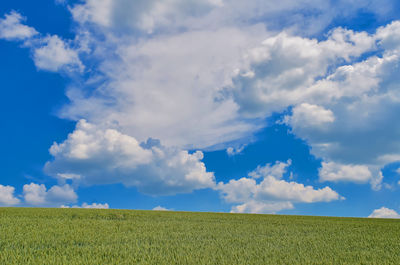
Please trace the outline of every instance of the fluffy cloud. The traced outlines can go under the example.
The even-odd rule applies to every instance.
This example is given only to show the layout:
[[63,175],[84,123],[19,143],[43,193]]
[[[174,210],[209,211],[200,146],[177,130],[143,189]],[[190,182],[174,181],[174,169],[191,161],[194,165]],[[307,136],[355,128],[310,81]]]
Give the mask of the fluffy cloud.
[[[242,178],[238,180],[231,180],[227,183],[219,183],[218,188],[221,192],[226,202],[235,204],[239,204],[232,207],[232,212],[268,213],[273,213],[285,209],[293,209],[293,203],[302,203],[329,202],[334,200],[343,199],[339,194],[328,187],[320,189],[315,189],[311,186],[305,186],[302,184],[291,181],[291,183],[282,179],[285,172],[291,161],[287,163],[278,162],[274,165],[267,164],[265,167],[259,167],[248,175],[252,178]],[[256,180],[260,180],[257,184]]]
[[84,66],[79,57],[79,50],[71,47],[71,41],[69,42],[62,40],[59,36],[55,35],[41,36],[34,28],[21,24],[25,19],[22,15],[14,11],[5,15],[5,19],[0,19],[0,38],[10,40],[23,41],[24,45],[32,50],[34,63],[38,69],[56,72],[62,71],[67,72],[72,72],[76,71],[81,72],[84,70]]
[[60,208],[76,208],[93,209],[109,209],[109,204],[107,203],[102,204],[100,203],[94,203],[90,204],[86,203],[83,203],[81,206],[77,205],[70,206],[66,205],[61,205]]
[[33,53],[33,57],[35,64],[38,69],[46,70],[56,72],[62,69],[69,71],[83,71],[84,67],[79,58],[77,50],[71,48],[61,39],[57,35],[44,37],[40,40],[41,44],[34,48]]
[[161,206],[157,206],[155,207],[151,210],[158,211],[169,211],[171,210]]
[[346,181],[360,183],[365,183],[369,181],[372,177],[372,173],[370,171],[367,166],[361,165],[343,165],[332,162],[322,162],[322,167],[319,172],[320,180],[323,181],[333,181],[331,182]]
[[0,19],[0,39],[13,40],[23,40],[28,39],[38,34],[38,32],[33,28],[22,24],[22,23],[25,19],[22,15],[14,11],[10,12],[12,13],[6,14],[4,19]]
[[[252,49],[247,53],[243,66],[236,71],[236,75],[233,79],[233,85],[228,90],[240,107],[240,111],[245,115],[251,117],[264,117],[275,112],[280,112],[292,105],[300,104],[305,101],[312,102],[323,102],[335,97],[336,91],[328,91],[320,89],[311,89],[318,77],[325,76],[329,68],[333,65],[348,61],[353,57],[359,56],[366,51],[372,50],[375,46],[374,38],[363,32],[359,33],[339,28],[331,32],[327,40],[321,41],[289,35],[284,32],[264,40],[261,46]],[[295,109],[299,115],[304,114],[312,115],[311,111],[315,112],[319,111],[319,118],[323,109],[304,104]],[[332,122],[332,113],[327,120]],[[330,114],[324,111],[325,116]]]
[[290,202],[264,202],[254,201],[250,201],[240,205],[233,206],[231,210],[231,213],[252,213],[263,214],[261,213],[269,214],[284,210],[289,210],[294,208],[293,204]]
[[109,207],[108,203],[103,204],[99,203],[93,203],[91,204],[83,203],[81,207],[81,208],[85,208],[100,209],[109,209]]
[[15,188],[11,186],[6,186],[0,185],[0,205],[5,206],[12,206],[17,204],[21,201],[19,199],[14,196],[14,194]]
[[400,128],[398,124],[394,122],[396,114],[400,109],[398,90],[399,79],[398,74],[399,52],[400,42],[396,42],[396,34],[400,36],[397,30],[398,21],[379,29],[376,34],[371,36],[383,51],[382,56],[375,55],[353,64],[338,67],[332,74],[316,82],[305,91],[319,91],[331,96],[318,103],[333,113],[335,119],[321,127],[310,126],[306,123],[295,123],[297,114],[294,110],[289,122],[293,133],[304,139],[310,144],[312,153],[326,161],[322,166],[320,180],[366,182],[370,179],[373,188],[379,189],[382,176],[380,169],[385,165],[399,160],[399,153],[400,139],[397,132]]
[[[225,149],[224,143],[247,137],[265,125],[258,120],[249,119],[245,117],[264,117],[275,111],[281,111],[293,104],[300,104],[312,97],[317,98],[325,95],[325,91],[303,91],[316,80],[326,74],[328,69],[372,49],[375,44],[373,37],[365,33],[358,33],[340,28],[332,31],[326,41],[319,41],[304,37],[293,36],[295,25],[321,25],[326,23],[315,23],[325,17],[331,18],[361,8],[388,15],[375,1],[344,3],[335,3],[335,8],[325,1],[283,1],[278,7],[267,1],[200,1],[196,0],[140,1],[133,2],[104,0],[100,1],[87,0],[70,8],[74,18],[79,23],[78,40],[89,44],[90,50],[89,55],[100,63],[94,72],[99,74],[83,85],[95,88],[95,93],[88,93],[74,85],[67,93],[72,103],[61,112],[62,117],[77,120],[84,118],[92,123],[117,122],[122,132],[144,142],[149,136],[159,139],[166,145],[174,145],[183,148],[204,148],[214,146]],[[282,22],[282,27],[287,28],[286,32],[277,35],[265,30],[265,25],[274,28],[272,19],[296,17],[293,21]],[[316,12],[303,17],[301,10],[307,7]],[[281,16],[288,13],[296,16]]]
[[40,184],[30,183],[32,184],[27,184],[23,186],[23,193],[24,199],[27,204],[38,206],[50,206],[59,205],[65,203],[74,203],[77,199],[77,195],[70,185],[67,184],[62,186],[52,186],[48,191],[44,184]]
[[[321,40],[310,37],[326,28],[332,20],[353,15],[359,10],[371,12],[386,19],[390,16],[392,1],[356,1],[284,0],[278,5],[270,1],[169,0],[165,1],[86,0],[69,7],[77,26],[74,40],[63,40],[57,36],[38,36],[35,30],[21,24],[22,16],[14,12],[2,20],[3,29],[17,28],[20,33],[3,38],[21,40],[31,49],[37,68],[50,71],[81,71],[90,68],[86,76],[72,76],[72,85],[66,90],[70,103],[59,112],[61,117],[79,121],[76,130],[62,143],[53,145],[50,151],[54,158],[46,166],[46,172],[57,178],[87,185],[117,183],[133,186],[148,194],[171,194],[215,186],[213,175],[206,171],[201,152],[189,153],[184,149],[226,149],[228,142],[244,139],[266,126],[265,119],[275,112],[292,111],[284,120],[295,135],[305,140],[310,146],[313,154],[324,161],[320,180],[368,182],[378,188],[382,177],[379,170],[383,165],[400,159],[399,125],[393,121],[399,111],[398,74],[400,27],[396,21],[372,34],[339,28],[333,29]],[[261,209],[259,204],[281,199],[287,204],[270,204],[288,209],[292,202],[326,201],[338,198],[330,188],[319,189],[283,180],[279,176],[271,177],[260,171],[269,169],[259,167],[258,179],[244,178],[243,182],[249,190],[248,195],[225,194],[226,198],[247,197],[242,209]],[[277,198],[270,186],[282,191],[282,198]],[[150,137],[160,139],[163,145],[155,141],[145,141]]]
[[48,162],[45,168],[46,172],[57,178],[73,175],[81,177],[72,179],[76,184],[91,185],[122,183],[127,186],[135,186],[141,192],[154,195],[163,195],[190,192],[195,189],[211,188],[215,185],[213,173],[207,172],[204,164],[202,161],[203,153],[198,151],[191,154],[186,151],[161,145],[159,141],[151,139],[145,142],[140,143],[134,138],[121,133],[115,129],[105,129],[82,120],[77,125],[75,131],[69,135],[67,140],[60,144],[54,143],[49,152],[54,156],[53,161]]
[[[88,81],[87,86],[95,86],[95,93],[85,93],[74,86],[69,88],[67,95],[72,103],[61,111],[61,117],[77,120],[83,117],[92,123],[98,124],[107,123],[118,123],[122,132],[136,138],[139,141],[144,141],[150,136],[161,140],[165,145],[193,149],[208,147],[243,138],[260,128],[262,124],[257,124],[241,119],[238,113],[238,106],[233,100],[224,96],[223,87],[230,82],[234,68],[240,65],[242,51],[260,42],[265,34],[265,29],[259,25],[245,29],[227,28],[182,33],[170,36],[157,36],[149,40],[124,44],[120,43],[111,50],[102,51],[102,53],[112,54],[114,59],[103,60],[98,70],[99,75]],[[98,80],[102,82],[92,84]]]
[[285,116],[284,122],[289,125],[293,128],[304,127],[324,127],[328,124],[334,122],[335,118],[333,112],[329,110],[324,109],[323,107],[306,103],[301,103],[303,104],[298,105],[293,108],[291,116]]
[[379,208],[381,209],[376,209],[367,217],[372,218],[389,218],[398,219],[400,218],[400,214],[399,214],[394,210],[384,207]]
[[[283,122],[290,126],[292,133],[305,140],[311,147],[311,153],[324,161],[321,171],[321,181],[351,181],[359,183],[370,182],[373,189],[380,189],[382,177],[380,170],[384,165],[400,160],[399,148],[400,140],[398,135],[399,125],[393,121],[400,108],[398,88],[399,79],[398,70],[400,50],[400,22],[395,21],[389,25],[379,28],[375,34],[359,33],[338,28],[332,31],[326,40],[320,41],[302,37],[296,37],[283,33],[265,40],[262,46],[255,48],[248,53],[245,66],[238,70],[232,86],[228,89],[232,94],[242,113],[250,117],[264,117],[270,113],[284,111],[293,106],[290,115],[286,115]],[[353,61],[369,50],[376,53],[362,60]]]

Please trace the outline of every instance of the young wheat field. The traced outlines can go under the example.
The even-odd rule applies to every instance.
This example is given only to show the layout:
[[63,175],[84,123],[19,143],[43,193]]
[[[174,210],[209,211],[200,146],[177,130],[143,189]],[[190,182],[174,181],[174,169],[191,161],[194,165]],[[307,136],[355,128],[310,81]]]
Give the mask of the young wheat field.
[[161,264],[326,264],[400,264],[400,220],[293,216],[236,214],[116,210],[19,208],[0,208],[0,264]]

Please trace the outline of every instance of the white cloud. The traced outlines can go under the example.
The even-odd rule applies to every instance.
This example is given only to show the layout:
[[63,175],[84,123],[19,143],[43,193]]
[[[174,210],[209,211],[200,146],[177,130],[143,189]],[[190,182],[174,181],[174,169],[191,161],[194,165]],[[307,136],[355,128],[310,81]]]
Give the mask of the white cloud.
[[251,117],[264,117],[276,112],[280,112],[292,105],[304,103],[295,109],[299,115],[307,113],[310,119],[311,111],[315,112],[319,111],[319,117],[324,117],[328,122],[332,122],[333,114],[317,106],[312,107],[310,103],[327,101],[336,96],[336,91],[329,91],[321,89],[312,89],[313,85],[319,77],[327,75],[329,67],[351,60],[351,58],[357,57],[367,51],[374,49],[375,45],[374,38],[363,31],[359,33],[338,28],[331,32],[326,40],[322,41],[290,35],[284,32],[266,39],[261,46],[252,49],[248,52],[242,67],[237,70],[232,86],[228,90],[240,107],[240,111],[245,115]]
[[83,71],[84,67],[82,63],[79,58],[77,50],[71,48],[61,39],[57,35],[52,35],[41,39],[41,43],[38,47],[34,48],[33,54],[33,58],[36,66],[39,69],[57,72],[63,69],[70,71]]
[[157,206],[155,207],[151,210],[158,211],[169,211],[171,210],[161,206]]
[[290,202],[264,202],[254,201],[250,201],[240,205],[233,206],[231,210],[231,213],[246,213],[269,214],[278,212],[284,210],[289,210],[294,208],[293,204]]
[[[274,213],[280,210],[294,208],[293,203],[303,203],[326,202],[343,199],[339,194],[328,187],[320,189],[315,189],[311,186],[305,186],[299,183],[286,181],[281,179],[290,163],[277,162],[273,167],[269,163],[264,167],[259,167],[248,175],[252,178],[242,178],[238,180],[231,180],[227,183],[220,182],[217,188],[222,194],[225,201],[232,204],[240,204],[232,207],[232,212],[269,213]],[[256,180],[261,178],[261,182],[257,183]]]
[[384,207],[379,208],[381,209],[376,209],[367,217],[372,218],[389,218],[398,219],[400,218],[400,214],[398,214],[395,210]]
[[244,29],[224,28],[213,31],[208,30],[182,33],[170,36],[157,36],[149,40],[123,44],[118,43],[114,49],[100,52],[112,55],[113,59],[107,59],[101,62],[99,79],[108,81],[88,86],[97,86],[96,93],[84,93],[75,87],[71,87],[67,94],[72,103],[61,111],[61,117],[77,120],[83,117],[94,124],[117,123],[123,132],[143,142],[150,136],[160,140],[166,145],[192,149],[203,148],[243,138],[260,128],[260,124],[255,124],[242,120],[238,113],[238,106],[232,99],[224,97],[222,89],[230,81],[234,67],[240,65],[242,51],[260,42],[265,34],[265,29],[259,25]]
[[19,204],[20,200],[14,196],[15,187],[9,186],[0,185],[0,205],[5,206],[11,206]]
[[371,180],[373,176],[371,171],[369,170],[367,166],[363,165],[346,165],[338,164],[334,162],[322,162],[322,166],[319,173],[320,181],[329,181],[334,182],[345,181],[359,183],[366,183]]
[[288,167],[291,165],[292,161],[290,159],[285,163],[286,162],[277,161],[273,164],[269,164],[269,163],[264,166],[259,166],[253,171],[249,173],[249,176],[256,179],[264,177],[272,176],[277,179],[281,179],[286,172]]
[[[291,115],[287,115],[284,120],[292,129],[292,133],[306,141],[311,147],[311,153],[324,161],[320,174],[321,181],[350,181],[358,183],[365,183],[370,182],[373,189],[380,189],[383,177],[379,170],[388,163],[399,161],[400,157],[399,149],[400,139],[397,133],[400,128],[394,121],[400,108],[400,96],[398,92],[399,83],[398,66],[400,59],[400,31],[398,30],[400,23],[396,21],[377,30],[376,34],[364,35],[358,38],[364,43],[375,42],[373,50],[381,49],[382,53],[370,56],[363,60],[356,62],[349,61],[338,67],[333,67],[331,73],[322,78],[313,77],[311,83],[302,90],[300,97],[292,97],[294,106]],[[291,98],[294,92],[283,93],[279,90],[283,98]],[[306,109],[315,114],[304,114]],[[364,48],[369,45],[360,45]],[[304,109],[305,103],[308,108]],[[334,66],[329,62],[330,67]]]
[[22,24],[22,22],[26,20],[22,15],[14,11],[13,11],[8,14],[6,14],[4,19],[0,19],[0,39],[13,40],[25,40],[30,38],[38,34],[38,32],[33,28]]
[[32,183],[30,184],[25,184],[23,187],[23,194],[25,203],[32,205],[39,206],[48,206],[59,205],[65,203],[74,203],[77,199],[77,195],[70,185],[67,184],[62,186],[56,186],[58,185],[52,186],[48,191],[44,184],[38,184]]
[[284,180],[278,180],[271,176],[268,176],[262,181],[257,189],[256,193],[254,194],[255,198],[262,200],[274,199],[283,200],[287,200],[295,202],[313,203],[314,202],[327,202],[340,199],[340,197],[337,192],[333,191],[330,187],[325,187],[321,189],[315,189],[311,186],[305,186],[302,184],[294,182],[288,182]]
[[61,180],[67,180],[80,179],[81,177],[80,175],[74,174],[65,174],[59,173],[58,175],[57,173],[57,178]]
[[146,142],[140,143],[134,138],[121,133],[115,129],[105,129],[82,120],[77,125],[75,131],[69,135],[67,140],[60,144],[54,143],[50,150],[54,160],[47,163],[45,167],[46,172],[55,177],[72,174],[81,176],[72,182],[87,185],[122,183],[127,186],[135,186],[141,192],[154,195],[163,195],[190,192],[195,189],[212,188],[215,184],[213,173],[207,172],[204,164],[202,161],[203,153],[199,151],[192,153],[175,148],[162,146],[159,141],[150,139]]
[[388,25],[384,27],[380,27],[377,31],[376,33],[376,37],[379,42],[380,46],[386,50],[398,50],[400,47],[399,48],[400,38],[400,21],[394,21]]
[[22,15],[14,11],[9,14],[6,14],[4,19],[0,19],[0,39],[24,41],[24,46],[29,48],[32,50],[34,63],[38,69],[56,72],[62,71],[67,72],[71,72],[75,71],[82,72],[85,68],[79,57],[79,49],[72,48],[71,45],[72,41],[65,41],[56,35],[41,36],[34,28],[21,24],[25,19]]
[[[226,149],[228,142],[245,139],[266,125],[264,120],[273,113],[285,111],[292,107],[292,112],[285,120],[292,128],[292,132],[310,145],[312,154],[328,163],[344,166],[325,175],[343,180],[354,179],[363,184],[368,176],[373,186],[379,187],[379,168],[400,157],[399,125],[393,121],[400,110],[400,102],[398,69],[400,40],[399,22],[394,22],[372,34],[338,28],[334,29],[322,40],[310,38],[313,34],[323,32],[333,19],[350,17],[360,10],[372,12],[379,17],[388,19],[393,1],[355,1],[284,0],[278,5],[270,1],[253,0],[247,1],[234,0],[230,1],[169,0],[165,1],[86,0],[69,7],[77,26],[74,40],[63,40],[57,36],[38,37],[35,30],[21,24],[22,18],[18,13],[12,13],[1,21],[4,29],[17,28],[16,33],[2,38],[25,40],[25,45],[32,49],[33,57],[38,68],[51,71],[82,71],[88,67],[88,77],[78,76],[66,93],[71,102],[59,113],[61,117],[78,121],[83,118],[90,121],[86,127],[80,121],[75,132],[61,144],[54,144],[51,149],[54,159],[47,164],[46,171],[58,179],[68,179],[88,185],[114,183],[121,183],[151,194],[185,192],[214,185],[213,175],[205,171],[201,152],[191,154],[183,150],[205,148]],[[281,182],[275,178],[268,184],[316,195],[315,190],[293,182]],[[157,144],[145,148],[140,144],[150,137],[160,139],[163,145]],[[361,168],[364,175],[353,176],[350,171]],[[341,169],[347,177],[337,176]],[[372,57],[365,52],[376,52]],[[124,149],[126,143],[132,150]]]
[[94,203],[90,204],[86,203],[83,203],[81,206],[77,205],[70,206],[66,205],[61,205],[60,208],[76,208],[93,209],[109,209],[109,204],[107,203],[102,204],[100,203]]
[[[143,142],[150,136],[161,140],[167,146],[175,145],[184,148],[205,148],[217,145],[221,148],[227,148],[224,143],[247,137],[265,125],[257,121],[244,119],[243,114],[265,116],[274,111],[281,111],[293,104],[306,102],[307,95],[302,91],[316,79],[322,77],[331,66],[370,50],[374,45],[374,39],[366,33],[356,33],[350,30],[336,29],[329,36],[328,40],[319,42],[314,39],[293,36],[295,26],[327,25],[326,21],[315,23],[327,17],[328,21],[347,12],[361,8],[369,10],[375,1],[371,1],[368,5],[360,1],[350,4],[342,2],[335,4],[335,8],[325,1],[284,1],[278,6],[267,1],[200,1],[196,0],[140,1],[130,2],[119,0],[115,1],[103,0],[99,1],[87,0],[72,7],[71,11],[79,25],[79,39],[93,47],[90,55],[100,62],[96,72],[101,74],[88,81],[87,86],[97,86],[96,92],[87,94],[84,89],[70,88],[68,94],[71,104],[64,109],[60,116],[77,120],[84,118],[92,123],[117,122],[123,132]],[[265,30],[265,24],[276,28],[272,20],[289,19],[280,26],[288,31],[277,35]],[[230,85],[235,74],[234,69],[240,69],[228,96],[224,88]],[[316,12],[304,16],[301,11],[307,7]],[[251,71],[257,75],[251,83]],[[92,84],[96,78],[104,82]],[[318,97],[321,93],[314,92],[313,96]],[[271,90],[262,84],[269,83]],[[297,15],[293,16],[281,15],[288,13]],[[265,39],[264,45],[258,45]],[[378,7],[370,10],[376,12]]]
[[108,203],[100,204],[102,203],[93,203],[91,204],[83,203],[81,207],[81,208],[85,208],[100,209],[109,209],[109,207]]
[[327,110],[320,106],[310,104],[306,103],[301,103],[303,104],[298,105],[293,108],[291,116],[285,116],[285,123],[289,125],[293,128],[309,127],[324,127],[328,124],[334,122],[335,118],[333,113],[331,110]]

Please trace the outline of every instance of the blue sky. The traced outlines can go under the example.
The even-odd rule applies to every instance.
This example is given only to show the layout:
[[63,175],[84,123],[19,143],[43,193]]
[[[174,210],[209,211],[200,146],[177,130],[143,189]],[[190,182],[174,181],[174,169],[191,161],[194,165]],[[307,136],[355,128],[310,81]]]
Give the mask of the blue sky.
[[50,0],[40,2],[7,0],[0,4],[1,147],[0,206],[121,208],[126,209],[167,209],[187,211],[201,211],[399,218],[400,160],[400,131],[397,114],[400,110],[399,64],[400,60],[400,5],[395,1],[326,1],[318,0],[306,1],[172,0],[134,1],[112,0],[58,1]]

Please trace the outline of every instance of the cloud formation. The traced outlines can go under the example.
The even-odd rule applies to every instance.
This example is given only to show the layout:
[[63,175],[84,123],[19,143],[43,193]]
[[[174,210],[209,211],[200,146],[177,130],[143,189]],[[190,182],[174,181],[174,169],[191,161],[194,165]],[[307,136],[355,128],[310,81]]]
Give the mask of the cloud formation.
[[34,28],[24,25],[25,18],[20,14],[14,11],[13,11],[8,14],[6,14],[4,19],[0,19],[0,39],[4,39],[12,41],[21,41],[24,47],[27,47],[31,49],[34,62],[37,69],[55,72],[76,72],[74,71],[83,72],[84,66],[79,57],[79,48],[75,48],[71,47],[72,41],[65,41],[56,35],[48,35],[44,36],[40,34]]
[[203,161],[203,153],[199,151],[193,153],[175,148],[163,146],[158,140],[150,139],[141,143],[134,138],[121,133],[117,129],[104,128],[88,123],[85,119],[78,122],[74,132],[70,134],[66,140],[60,144],[54,143],[49,152],[55,158],[46,164],[45,171],[49,174],[61,180],[66,176],[76,176],[71,180],[75,183],[83,185],[95,185],[119,183],[137,188],[141,192],[152,195],[167,195],[179,193],[187,193],[196,189],[213,188],[215,184],[213,173],[207,172]]
[[71,205],[73,206],[65,205],[61,205],[60,208],[75,208],[92,209],[109,209],[109,204],[107,203],[102,204],[100,203],[95,203],[89,204],[85,202],[81,206],[77,205]]
[[80,60],[78,55],[78,51],[71,48],[61,39],[55,35],[53,36],[47,36],[41,39],[39,45],[33,49],[33,57],[36,67],[39,69],[55,72],[57,72],[63,69],[69,71],[77,71],[82,72],[84,69],[84,67]]
[[[62,143],[54,143],[50,149],[53,159],[46,164],[45,171],[63,184],[70,181],[78,185],[96,185],[120,183],[150,195],[168,195],[216,187],[213,173],[207,171],[201,151],[191,152],[186,150],[205,150],[226,149],[229,155],[240,153],[241,149],[229,146],[232,142],[245,140],[269,124],[264,121],[276,113],[287,113],[280,122],[290,127],[290,131],[310,145],[312,154],[323,161],[319,172],[320,181],[370,183],[373,189],[380,189],[383,177],[381,167],[400,159],[400,124],[393,122],[400,110],[398,63],[400,59],[400,21],[395,21],[370,33],[341,28],[332,28],[327,34],[321,35],[334,19],[348,17],[360,10],[370,12],[379,17],[390,17],[392,1],[356,1],[284,0],[278,5],[270,1],[176,0],[159,1],[85,0],[69,6],[75,25],[75,38],[67,41],[56,35],[41,35],[33,28],[23,24],[24,18],[19,13],[11,12],[0,20],[0,38],[19,42],[30,49],[37,69],[70,74],[71,83],[66,92],[70,101],[59,113],[60,117],[77,121],[76,129]],[[329,187],[319,189],[282,178],[290,162],[256,168],[248,177],[217,184],[227,202],[239,204],[231,209],[237,212],[271,212],[293,208],[293,204],[337,200],[341,197]],[[39,204],[57,199],[55,194],[65,192],[65,198],[73,199],[67,184],[46,189],[43,185],[26,185],[26,201]],[[311,10],[306,15],[302,10]]]
[[376,209],[367,217],[372,218],[387,218],[398,219],[400,218],[400,214],[398,214],[395,210],[384,207],[380,207],[382,208]]
[[47,190],[46,186],[43,184],[39,184],[31,183],[23,186],[23,195],[25,203],[36,206],[58,206],[65,203],[73,203],[77,201],[78,196],[70,185],[66,184],[62,186],[56,185]]
[[158,211],[169,211],[171,210],[161,206],[157,206],[155,207],[151,210]]
[[20,14],[14,11],[13,11],[8,14],[6,14],[4,18],[0,20],[0,39],[13,40],[25,40],[30,38],[38,34],[38,33],[34,28],[21,24],[27,19]]
[[0,185],[0,205],[3,206],[11,206],[16,205],[20,203],[20,200],[14,196],[15,187],[9,186]]
[[294,208],[293,203],[300,203],[328,202],[344,198],[330,188],[326,187],[320,189],[316,189],[311,186],[307,186],[293,181],[287,181],[282,178],[291,162],[290,159],[287,163],[279,162],[273,165],[268,164],[263,167],[258,167],[256,170],[249,173],[249,178],[243,178],[236,180],[231,180],[227,183],[219,182],[218,187],[225,201],[231,204],[239,204],[232,207],[232,212],[267,213],[274,213],[281,210]]

